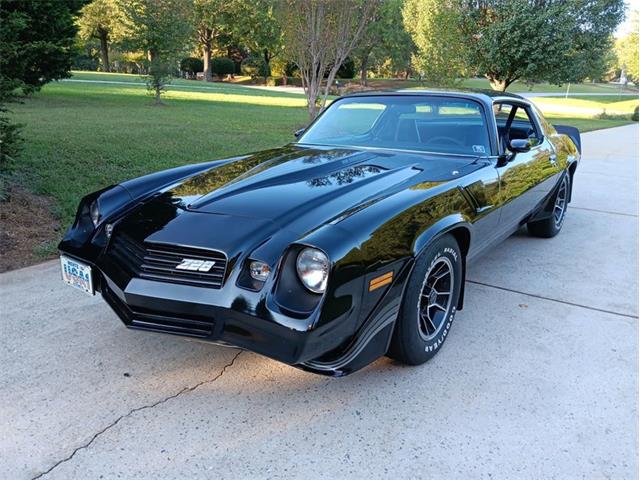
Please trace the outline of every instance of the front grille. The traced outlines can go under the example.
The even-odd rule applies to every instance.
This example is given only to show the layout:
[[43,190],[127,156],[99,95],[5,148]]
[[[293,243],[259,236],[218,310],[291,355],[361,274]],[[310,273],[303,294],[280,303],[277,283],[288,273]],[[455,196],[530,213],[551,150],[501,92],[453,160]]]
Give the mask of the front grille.
[[214,323],[212,319],[200,316],[180,317],[163,312],[158,312],[138,307],[132,307],[124,303],[109,287],[105,285],[102,292],[105,300],[124,322],[128,326],[139,329],[198,337],[207,337],[211,335]]
[[[141,244],[125,234],[119,233],[113,237],[108,250],[108,254],[117,265],[132,276],[152,280],[201,287],[220,289],[223,283],[227,262],[226,256],[222,252],[195,248],[149,243]],[[175,269],[185,259],[211,261],[215,262],[208,272],[192,271]]]

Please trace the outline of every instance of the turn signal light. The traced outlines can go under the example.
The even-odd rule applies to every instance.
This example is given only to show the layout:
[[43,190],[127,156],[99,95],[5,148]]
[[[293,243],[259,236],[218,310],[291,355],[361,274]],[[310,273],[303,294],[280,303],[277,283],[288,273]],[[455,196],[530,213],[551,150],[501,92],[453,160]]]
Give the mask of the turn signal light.
[[249,266],[250,276],[254,279],[258,281],[265,282],[270,274],[270,268],[266,263],[258,261],[252,261]]

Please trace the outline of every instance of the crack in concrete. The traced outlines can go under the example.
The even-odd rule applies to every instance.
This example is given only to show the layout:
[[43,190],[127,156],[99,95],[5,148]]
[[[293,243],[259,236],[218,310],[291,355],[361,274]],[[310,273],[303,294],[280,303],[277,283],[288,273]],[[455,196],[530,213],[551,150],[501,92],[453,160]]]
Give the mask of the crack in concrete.
[[600,213],[604,214],[615,215],[626,216],[636,218],[638,218],[638,215],[626,213],[618,212],[603,210],[596,209],[584,207],[578,207],[570,205],[569,206],[570,209],[581,210]]
[[521,291],[500,286],[467,279],[466,282],[473,284],[501,290],[509,292],[523,295],[543,300],[545,300],[572,306],[600,312],[632,319],[638,319],[638,316],[630,314],[613,311],[600,308],[558,299],[541,295]]
[[90,440],[84,444],[74,449],[72,453],[63,459],[58,461],[46,471],[40,473],[30,480],[36,480],[41,478],[50,473],[60,465],[69,461],[81,450],[89,448],[96,439],[118,424],[122,420],[131,416],[140,411],[154,408],[168,401],[176,398],[182,395],[194,391],[203,385],[213,383],[223,376],[227,369],[233,366],[238,357],[244,352],[241,349],[232,359],[229,363],[225,364],[221,371],[214,377],[200,382],[192,386],[185,387],[176,393],[151,404],[137,407],[122,415],[92,436]]

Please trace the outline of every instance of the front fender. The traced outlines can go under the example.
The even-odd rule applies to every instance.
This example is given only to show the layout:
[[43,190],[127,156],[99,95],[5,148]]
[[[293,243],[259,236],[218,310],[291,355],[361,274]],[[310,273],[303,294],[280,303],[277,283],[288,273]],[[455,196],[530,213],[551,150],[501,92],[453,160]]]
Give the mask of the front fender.
[[[435,238],[461,228],[466,230],[470,244],[472,240],[472,227],[467,218],[462,212],[456,212],[444,218],[432,225],[418,236],[413,246],[413,252],[415,257],[418,257],[422,252]],[[461,251],[464,251],[466,247],[461,246]]]
[[[113,185],[89,194],[82,198],[79,204],[74,222],[67,231],[58,248],[70,254],[79,256],[92,263],[106,244],[106,238],[103,232],[103,226],[121,217],[147,199],[169,187],[194,175],[244,157],[233,158],[177,167],[125,181],[117,185]],[[89,214],[89,206],[94,202],[98,202],[101,218],[96,228],[93,224]]]

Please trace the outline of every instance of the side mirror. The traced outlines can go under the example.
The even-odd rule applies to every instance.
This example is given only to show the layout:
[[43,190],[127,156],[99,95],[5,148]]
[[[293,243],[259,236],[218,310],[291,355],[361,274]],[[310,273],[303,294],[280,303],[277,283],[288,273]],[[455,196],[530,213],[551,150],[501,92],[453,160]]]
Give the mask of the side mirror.
[[530,141],[527,139],[514,139],[510,141],[509,148],[512,152],[517,153],[522,153],[530,151],[531,147]]
[[294,132],[294,135],[297,139],[298,138],[304,133],[305,129],[304,127]]

